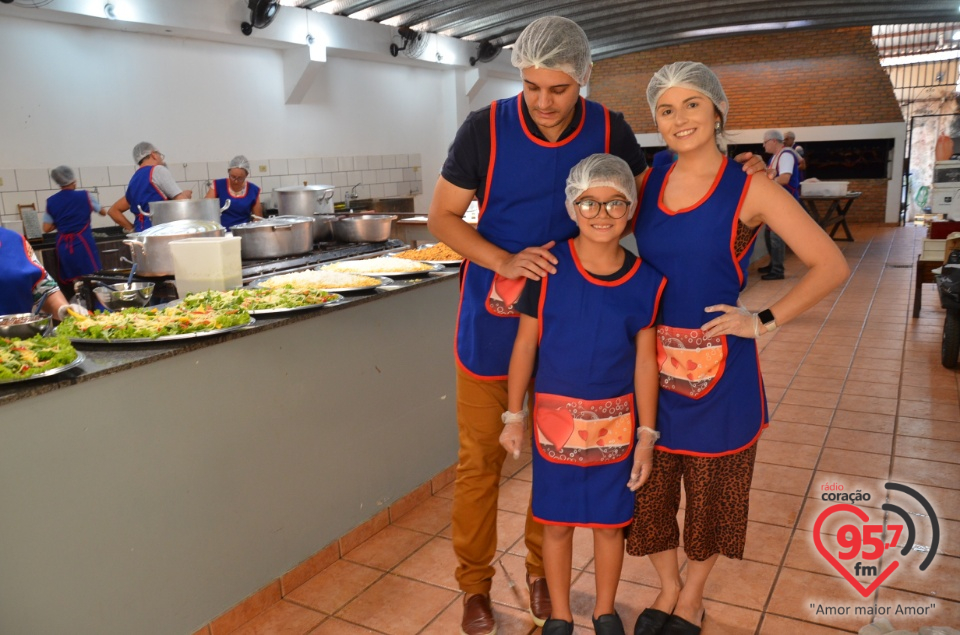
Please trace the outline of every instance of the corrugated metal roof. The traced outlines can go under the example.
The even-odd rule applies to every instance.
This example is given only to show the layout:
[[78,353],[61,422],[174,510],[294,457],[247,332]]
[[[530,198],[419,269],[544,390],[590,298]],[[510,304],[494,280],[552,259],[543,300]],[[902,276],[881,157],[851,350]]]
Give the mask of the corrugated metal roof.
[[587,33],[596,60],[682,42],[753,32],[939,22],[955,20],[958,15],[958,0],[795,0],[780,4],[768,0],[676,1],[599,0],[541,1],[499,0],[481,2],[461,0],[296,0],[299,6],[320,11],[479,42],[487,40],[497,45],[508,46],[514,42],[522,29],[533,20],[544,15],[561,15],[576,21]]

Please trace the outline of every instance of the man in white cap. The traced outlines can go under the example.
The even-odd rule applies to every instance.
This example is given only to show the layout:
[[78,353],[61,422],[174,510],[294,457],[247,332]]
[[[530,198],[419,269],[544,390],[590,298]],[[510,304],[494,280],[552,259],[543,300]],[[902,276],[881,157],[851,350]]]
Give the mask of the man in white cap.
[[[593,153],[611,153],[627,161],[640,186],[647,165],[634,134],[622,115],[579,96],[580,88],[588,83],[592,65],[589,44],[582,28],[564,17],[545,16],[527,26],[514,44],[510,61],[522,72],[523,92],[470,114],[458,131],[436,185],[429,213],[429,231],[466,257],[456,338],[459,450],[452,516],[453,546],[458,559],[457,580],[465,594],[461,632],[465,635],[489,635],[497,631],[489,597],[497,545],[497,504],[501,471],[506,455],[499,442],[507,407],[507,372],[520,314],[513,308],[526,279],[538,280],[555,270],[556,259],[549,251],[555,243],[573,237],[578,229],[565,209],[564,183],[572,166]],[[533,621],[541,627],[550,615],[551,606],[543,570],[542,527],[533,517],[528,506],[525,531],[527,584]],[[462,218],[475,196],[482,209],[476,228]],[[763,170],[762,161],[752,161],[750,171]]]
[[[191,199],[192,190],[182,190],[165,164],[165,156],[150,142],[140,142],[133,149],[133,158],[138,167],[128,185],[124,196],[111,206],[108,213],[114,221],[128,231],[141,231],[151,226],[150,218],[141,212],[149,212],[149,203],[156,201],[182,199]],[[129,210],[133,211],[136,220],[132,224],[122,214]]]
[[[774,180],[781,185],[799,201],[799,157],[794,150],[785,146],[784,137],[778,130],[769,130],[764,133],[763,140],[764,152],[773,155],[768,165],[774,175]],[[762,280],[782,280],[785,276],[784,264],[785,254],[785,246],[783,240],[767,226],[764,230],[764,238],[767,250],[770,256],[770,264],[759,268]]]

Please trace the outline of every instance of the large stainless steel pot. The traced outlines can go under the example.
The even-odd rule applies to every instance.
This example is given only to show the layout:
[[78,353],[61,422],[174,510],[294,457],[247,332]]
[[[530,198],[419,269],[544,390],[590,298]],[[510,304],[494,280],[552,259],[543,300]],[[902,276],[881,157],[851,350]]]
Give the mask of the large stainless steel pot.
[[218,221],[200,220],[178,220],[151,227],[139,233],[130,234],[124,243],[130,246],[132,258],[137,268],[137,274],[144,276],[155,276],[174,275],[174,265],[172,253],[169,246],[170,242],[186,238],[224,236],[226,231]]
[[[280,215],[313,216],[332,215],[334,211],[333,206],[334,185],[305,185],[279,188],[274,190],[277,207]],[[313,228],[313,241],[329,240],[329,236],[322,237],[325,226],[315,224]]]
[[199,220],[220,223],[221,219],[221,213],[229,208],[230,200],[221,208],[218,200],[211,198],[205,199],[185,199],[150,202],[150,211],[143,214],[150,217],[153,225],[158,225],[180,220]]
[[340,216],[333,226],[333,232],[335,240],[345,242],[383,242],[389,238],[393,222],[398,218],[394,215],[366,214],[356,214],[345,216]]
[[281,215],[267,218],[261,221],[236,225],[231,228],[233,235],[241,237],[241,258],[246,260],[282,257],[311,251],[313,247],[312,231],[314,220],[312,216],[295,216]]

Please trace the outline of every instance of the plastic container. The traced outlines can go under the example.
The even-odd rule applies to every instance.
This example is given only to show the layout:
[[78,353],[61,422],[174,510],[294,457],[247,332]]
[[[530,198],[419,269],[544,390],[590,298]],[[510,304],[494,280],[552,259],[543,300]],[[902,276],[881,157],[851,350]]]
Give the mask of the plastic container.
[[238,235],[224,237],[205,237],[184,239],[170,242],[169,245],[174,263],[175,282],[179,297],[183,298],[190,293],[212,290],[222,291],[242,286],[241,239]]
[[831,197],[844,196],[847,194],[849,181],[822,181],[808,180],[800,183],[801,196],[820,196]]

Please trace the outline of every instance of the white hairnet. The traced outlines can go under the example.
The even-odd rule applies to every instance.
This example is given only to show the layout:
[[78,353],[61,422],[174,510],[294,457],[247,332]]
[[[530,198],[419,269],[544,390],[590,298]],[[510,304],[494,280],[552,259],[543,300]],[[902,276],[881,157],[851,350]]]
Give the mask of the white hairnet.
[[75,171],[70,167],[65,165],[61,165],[51,170],[51,177],[59,186],[64,187],[76,181]]
[[567,212],[573,220],[577,221],[577,214],[573,203],[587,190],[594,187],[610,187],[620,192],[629,202],[628,219],[632,218],[637,205],[637,194],[635,178],[628,164],[622,159],[616,156],[608,154],[593,154],[580,161],[571,170],[567,179],[565,190]]
[[784,140],[784,136],[780,131],[776,130],[767,130],[762,137],[764,141],[770,140],[772,139],[782,143]]
[[249,176],[250,171],[250,167],[248,159],[243,155],[237,155],[231,159],[228,165],[228,170],[236,168],[242,169],[246,171]]
[[586,84],[590,76],[592,62],[589,44],[585,32],[574,22],[561,16],[545,16],[534,21],[523,30],[512,47],[511,64],[521,70],[531,67],[561,71],[569,75],[582,86]]
[[699,62],[683,61],[665,65],[660,68],[651,79],[647,88],[647,101],[656,122],[656,106],[663,93],[671,87],[680,87],[696,91],[709,98],[719,111],[721,115],[721,126],[725,127],[728,111],[728,101],[718,78],[707,66]]
[[144,141],[137,144],[133,150],[133,158],[135,163],[139,165],[141,161],[147,157],[152,153],[157,151],[156,147],[152,144]]

